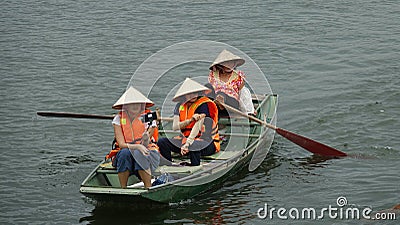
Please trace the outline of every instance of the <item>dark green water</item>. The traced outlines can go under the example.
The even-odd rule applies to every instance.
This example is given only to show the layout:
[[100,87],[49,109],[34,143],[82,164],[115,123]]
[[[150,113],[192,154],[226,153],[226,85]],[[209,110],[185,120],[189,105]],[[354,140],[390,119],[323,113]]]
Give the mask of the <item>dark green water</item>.
[[[331,219],[322,220],[264,219],[257,218],[257,210],[267,204],[271,207],[297,208],[312,207],[318,209],[336,205],[338,196],[345,196],[348,202],[361,208],[369,206],[376,212],[400,204],[400,134],[400,25],[400,4],[396,1],[355,0],[351,1],[295,1],[213,2],[190,3],[186,1],[141,3],[126,1],[4,1],[0,9],[1,121],[0,224],[7,224],[210,224],[252,224],[323,223],[334,224],[361,223],[370,224],[372,221]],[[111,107],[126,87],[133,73],[143,61],[159,50],[177,43],[195,40],[206,40],[222,42],[241,50],[254,60],[265,74],[274,93],[279,93],[278,126],[307,136],[357,156],[325,161],[317,159],[301,148],[277,136],[268,159],[253,173],[244,171],[217,191],[181,204],[159,209],[140,210],[127,208],[113,209],[95,206],[78,192],[80,183],[104,156],[112,140],[113,132],[110,121],[42,118],[36,116],[36,111],[46,110],[85,113],[110,114],[114,112]],[[381,221],[381,224],[397,224],[398,221]],[[195,64],[190,70],[198,72],[202,70]],[[156,93],[168,93],[161,86]]]

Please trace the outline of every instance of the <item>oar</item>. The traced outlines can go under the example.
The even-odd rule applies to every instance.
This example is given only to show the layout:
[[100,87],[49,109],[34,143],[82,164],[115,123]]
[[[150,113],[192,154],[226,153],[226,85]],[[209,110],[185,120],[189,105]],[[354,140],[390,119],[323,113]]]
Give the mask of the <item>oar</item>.
[[36,113],[38,114],[37,115],[48,117],[62,117],[75,118],[79,118],[98,119],[112,119],[115,117],[112,115],[107,115],[89,114],[76,113],[64,112],[54,112],[44,111],[40,111]]
[[248,115],[245,113],[224,103],[219,103],[222,105],[228,110],[231,111],[258,123],[270,128],[274,130],[279,134],[294,143],[315,154],[322,155],[322,156],[339,157],[347,156],[347,154],[336,149],[316,141],[311,139],[289,131],[275,126],[271,124],[265,122],[255,117]]
[[[50,117],[58,117],[77,118],[98,119],[104,119],[111,120],[116,116],[114,115],[108,115],[90,114],[75,113],[65,112],[57,112],[43,111],[39,111],[38,110],[37,115],[41,116]],[[163,117],[165,118],[161,118],[161,120],[168,121],[172,121],[173,119],[174,118],[165,117],[167,118]]]

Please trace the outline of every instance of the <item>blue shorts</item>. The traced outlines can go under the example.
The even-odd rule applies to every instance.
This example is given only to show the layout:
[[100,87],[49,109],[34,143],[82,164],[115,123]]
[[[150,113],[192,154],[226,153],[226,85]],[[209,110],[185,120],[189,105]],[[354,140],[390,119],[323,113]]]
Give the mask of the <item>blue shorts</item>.
[[131,175],[132,174],[138,175],[138,170],[146,170],[150,168],[152,172],[153,171],[157,168],[159,163],[160,157],[158,151],[152,150],[151,150],[149,155],[145,156],[138,150],[137,149],[131,150],[127,148],[126,148],[119,150],[113,162],[113,166],[117,168],[117,172],[124,172],[128,170],[129,170]]
[[113,162],[113,166],[117,168],[117,172],[124,172],[128,170],[129,170],[130,174],[130,175],[135,174],[137,177],[138,175],[137,170],[141,170],[144,169],[140,167],[136,162],[131,152],[128,148],[124,148],[119,151],[118,152]]

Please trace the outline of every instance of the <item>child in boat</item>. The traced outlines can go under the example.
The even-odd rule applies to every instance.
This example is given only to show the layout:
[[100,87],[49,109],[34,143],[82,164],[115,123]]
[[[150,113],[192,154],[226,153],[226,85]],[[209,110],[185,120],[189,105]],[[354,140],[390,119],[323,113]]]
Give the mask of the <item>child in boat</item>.
[[141,115],[145,114],[145,107],[147,108],[155,104],[138,91],[131,86],[119,99],[113,106],[112,108],[120,110],[113,120],[113,124],[115,136],[119,150],[114,157],[113,162],[113,166],[117,168],[119,181],[122,188],[126,188],[129,176],[134,174],[143,181],[145,187],[147,188],[151,187],[151,175],[158,166],[160,158],[157,145],[151,141],[158,138],[154,136],[154,131],[158,128],[154,125],[144,123],[141,119]]
[[200,160],[201,156],[212,155],[220,150],[218,127],[218,108],[212,100],[205,96],[210,90],[204,86],[188,78],[186,79],[177,92],[172,100],[178,102],[174,110],[173,129],[181,131],[181,135],[171,138],[160,138],[157,143],[159,147],[161,155],[168,160],[172,162],[171,151],[185,155],[189,155],[191,167],[200,165]]
[[220,110],[220,116],[228,116],[228,112],[224,108],[223,106],[218,104],[218,102],[224,103],[241,110],[249,114],[255,114],[255,110],[252,102],[250,90],[245,86],[245,77],[243,72],[239,70],[234,70],[239,66],[243,65],[245,62],[245,60],[241,58],[226,50],[223,50],[217,57],[211,65],[208,80],[213,87],[215,91],[216,97],[216,102]]

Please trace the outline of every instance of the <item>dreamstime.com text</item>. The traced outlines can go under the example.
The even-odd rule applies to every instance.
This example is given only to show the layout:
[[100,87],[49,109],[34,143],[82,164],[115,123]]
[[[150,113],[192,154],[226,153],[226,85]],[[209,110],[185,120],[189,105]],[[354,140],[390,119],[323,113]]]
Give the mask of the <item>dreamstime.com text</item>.
[[257,212],[258,218],[263,219],[271,219],[271,220],[276,218],[284,220],[290,219],[297,220],[318,220],[326,218],[346,220],[364,219],[371,220],[396,220],[396,214],[392,212],[378,212],[374,213],[371,207],[364,207],[352,205],[348,205],[345,197],[342,196],[337,198],[336,205],[334,206],[330,205],[325,208],[317,209],[312,207],[302,208],[291,208],[289,209],[281,207],[282,208],[274,208],[276,207],[269,208],[267,203],[264,204],[264,207],[259,208]]

